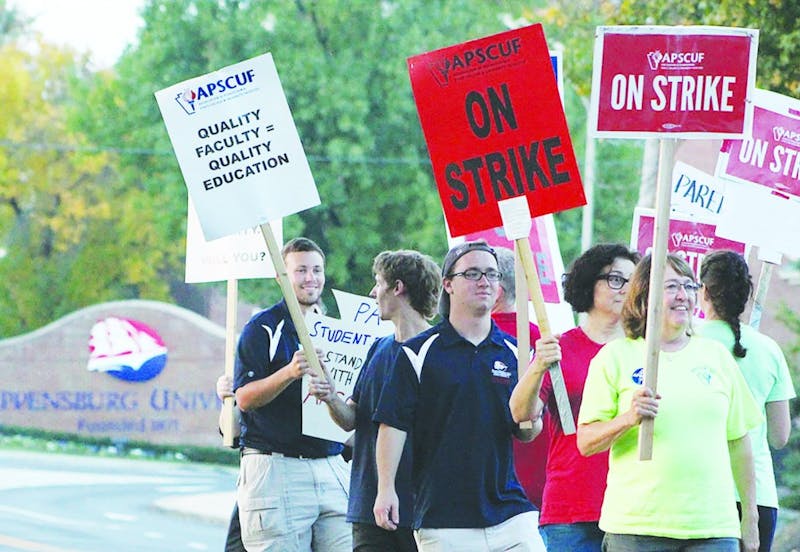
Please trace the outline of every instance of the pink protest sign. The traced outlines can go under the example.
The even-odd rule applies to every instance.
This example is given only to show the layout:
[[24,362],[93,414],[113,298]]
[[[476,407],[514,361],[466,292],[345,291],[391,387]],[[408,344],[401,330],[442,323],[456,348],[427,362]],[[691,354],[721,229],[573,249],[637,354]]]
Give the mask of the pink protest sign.
[[741,140],[724,140],[722,147],[722,157],[719,171],[721,176],[764,186],[780,192],[800,197],[800,101],[774,93],[757,89],[755,96],[754,114],[751,136]]
[[745,139],[724,141],[715,173],[726,182],[725,201],[718,223],[717,233],[728,238],[743,241],[770,250],[795,256],[800,255],[800,198],[800,101],[763,90],[756,90],[754,95],[755,111],[752,134]]
[[[532,220],[532,226],[529,236],[529,241],[545,302],[555,304],[560,303],[560,297],[558,283],[558,279],[563,271],[563,261],[560,265],[562,269],[557,272],[553,263],[554,255],[558,255],[558,260],[561,261],[561,255],[557,241],[548,233],[544,217],[537,217]],[[508,239],[503,232],[503,227],[467,234],[465,240],[485,240],[488,244],[499,247],[504,247],[514,250],[514,241]]]
[[596,136],[625,138],[666,136],[690,138],[739,137],[748,129],[752,113],[747,104],[754,87],[758,30],[715,27],[620,26],[616,27],[598,27],[595,45],[590,122],[590,128]]
[[[686,216],[672,211],[669,222],[667,251],[671,253],[675,253],[683,257],[691,267],[698,278],[701,264],[705,255],[714,250],[730,250],[747,256],[747,248],[744,243],[720,237],[715,234],[716,228],[715,224],[697,217]],[[651,252],[653,245],[653,240],[655,221],[655,211],[648,209],[636,208],[634,215],[631,237],[631,248],[635,249],[643,255]]]

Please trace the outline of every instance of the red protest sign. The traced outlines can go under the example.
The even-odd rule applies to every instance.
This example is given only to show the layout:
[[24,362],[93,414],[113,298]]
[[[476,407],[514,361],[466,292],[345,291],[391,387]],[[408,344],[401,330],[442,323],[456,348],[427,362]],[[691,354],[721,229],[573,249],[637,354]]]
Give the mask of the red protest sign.
[[541,25],[537,24],[411,57],[408,63],[413,92],[450,234],[455,237],[503,225],[497,203],[502,200],[525,195],[533,217],[584,205],[585,201],[580,177],[547,46]]
[[594,57],[590,128],[597,137],[621,137],[628,138],[660,136],[691,138],[740,137],[749,129],[752,113],[749,104],[755,81],[758,30],[715,27],[698,27],[634,26],[630,27],[598,27]]

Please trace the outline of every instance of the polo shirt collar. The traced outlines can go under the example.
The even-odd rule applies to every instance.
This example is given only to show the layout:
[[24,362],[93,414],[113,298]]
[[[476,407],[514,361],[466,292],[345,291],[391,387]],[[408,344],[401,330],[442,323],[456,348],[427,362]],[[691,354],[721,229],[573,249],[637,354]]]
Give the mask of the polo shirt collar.
[[[444,319],[440,324],[440,339],[443,346],[451,346],[461,342],[468,343],[473,346],[475,346],[459,334],[449,321],[449,319]],[[488,342],[501,347],[505,345],[502,333],[492,320],[490,334],[477,346],[483,346]]]

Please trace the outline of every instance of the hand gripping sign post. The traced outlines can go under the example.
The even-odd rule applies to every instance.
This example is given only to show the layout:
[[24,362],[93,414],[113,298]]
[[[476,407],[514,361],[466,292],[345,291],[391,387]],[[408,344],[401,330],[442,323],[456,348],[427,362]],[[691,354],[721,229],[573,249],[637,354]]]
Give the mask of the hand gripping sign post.
[[[763,262],[750,319],[751,326],[758,328],[773,268],[781,263],[782,253],[800,255],[800,242],[796,239],[800,231],[800,101],[768,91],[756,90],[754,96],[754,115],[751,135],[742,140],[727,140],[723,142],[715,174],[726,181],[726,203],[721,215],[718,233],[736,239],[745,240],[759,246],[758,258]],[[771,224],[762,224],[767,218]]]
[[[258,226],[266,243],[282,292],[303,348],[307,351],[314,350],[269,222],[320,204],[316,187],[272,58],[268,53],[171,86],[155,93],[156,98],[189,193],[206,240],[213,240]],[[315,354],[309,354],[308,362],[320,376],[323,372]]]
[[[533,25],[411,57],[408,62],[412,87],[422,127],[431,157],[433,171],[450,234],[455,237],[500,226],[505,223],[500,214],[500,203],[510,201],[515,208],[509,209],[526,220],[529,231],[531,216],[543,215],[585,204],[581,182],[542,26]],[[542,334],[549,328],[526,229],[522,224],[505,233],[509,239],[514,239],[525,271]],[[560,412],[565,431],[574,423],[570,410]]]
[[[660,337],[664,271],[670,208],[671,178],[676,139],[740,138],[749,128],[752,117],[750,104],[754,84],[758,30],[714,27],[633,26],[629,27],[598,27],[596,34],[590,118],[590,128],[595,137],[635,138],[660,137],[660,147],[655,226],[648,311],[644,386],[656,390]],[[643,420],[639,433],[640,460],[652,459],[654,419]]]
[[[224,364],[224,374],[233,378],[236,335],[236,307],[238,303],[238,279],[275,277],[275,270],[269,258],[258,228],[252,228],[209,242],[204,239],[194,205],[190,199],[188,203],[187,218],[186,244],[185,283],[227,281],[226,298],[226,334]],[[235,402],[233,397],[226,397],[223,403],[220,421],[224,447],[232,447],[238,428],[238,418],[235,414]],[[270,223],[279,243],[282,241],[282,232],[281,219]]]

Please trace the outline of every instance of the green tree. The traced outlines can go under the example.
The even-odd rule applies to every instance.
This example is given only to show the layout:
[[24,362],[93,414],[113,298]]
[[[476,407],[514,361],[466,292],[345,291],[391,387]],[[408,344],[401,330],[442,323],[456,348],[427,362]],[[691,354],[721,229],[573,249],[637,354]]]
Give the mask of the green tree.
[[8,6],[6,0],[0,0],[0,44],[6,43],[17,38],[20,33],[24,32],[27,22],[16,9]]
[[37,327],[84,304],[88,294],[91,298],[115,296],[116,290],[109,295],[109,281],[101,274],[89,282],[85,274],[92,274],[91,268],[81,262],[79,251],[111,217],[106,185],[108,161],[103,155],[81,151],[82,137],[67,129],[63,113],[68,100],[68,82],[81,76],[81,67],[74,62],[72,53],[39,44],[36,56],[24,51],[12,42],[0,47],[0,70],[4,77],[0,85],[0,137],[0,237],[4,254],[0,259],[0,310],[10,315],[0,318],[0,334],[9,335]]

